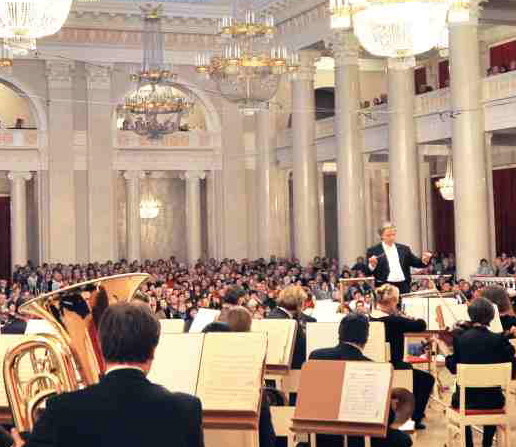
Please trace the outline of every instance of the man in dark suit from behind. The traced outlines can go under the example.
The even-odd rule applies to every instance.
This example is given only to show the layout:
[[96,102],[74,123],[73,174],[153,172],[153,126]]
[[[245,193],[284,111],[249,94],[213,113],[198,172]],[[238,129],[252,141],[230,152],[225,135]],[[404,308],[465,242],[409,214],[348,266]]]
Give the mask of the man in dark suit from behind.
[[410,292],[411,278],[410,268],[423,268],[427,266],[430,261],[432,254],[428,252],[424,252],[421,259],[414,255],[409,247],[395,242],[397,233],[394,225],[388,222],[381,227],[378,232],[381,239],[380,243],[369,248],[366,255],[368,262],[369,273],[374,276],[376,288],[386,283],[396,285],[402,294]]
[[[309,358],[316,360],[335,360],[358,361],[373,361],[362,354],[363,349],[367,341],[369,334],[369,323],[366,315],[355,313],[351,313],[342,319],[339,328],[339,344],[334,347],[318,349],[313,351]],[[390,428],[389,427],[386,438],[372,438],[371,443],[372,447],[411,447],[412,441],[408,435],[396,429]],[[336,435],[317,435],[317,447],[341,447],[343,444],[342,436]],[[364,447],[364,437],[348,436],[348,447]],[[392,411],[389,416],[389,425],[394,421],[394,415]]]
[[[115,446],[134,447],[166,445],[172,447],[203,447],[202,416],[201,401],[197,398],[187,394],[170,392],[158,385],[151,383],[146,377],[151,367],[160,332],[160,324],[145,306],[137,306],[129,304],[117,304],[107,308],[102,317],[99,330],[102,353],[106,363],[106,372],[98,384],[70,393],[63,393],[48,400],[45,411],[36,423],[26,447],[111,447]],[[23,445],[17,435],[15,446]]]

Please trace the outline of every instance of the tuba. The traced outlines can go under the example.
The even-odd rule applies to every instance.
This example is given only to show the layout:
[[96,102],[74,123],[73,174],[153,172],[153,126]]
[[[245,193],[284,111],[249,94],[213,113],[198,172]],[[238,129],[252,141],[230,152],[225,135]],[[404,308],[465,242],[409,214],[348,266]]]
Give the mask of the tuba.
[[14,423],[19,431],[32,431],[38,408],[48,397],[59,393],[73,391],[98,382],[104,368],[97,331],[102,313],[109,306],[117,303],[130,301],[140,286],[150,275],[142,273],[131,273],[101,278],[77,284],[35,297],[20,306],[19,311],[24,314],[41,318],[49,323],[52,328],[53,334],[41,334],[24,337],[22,342],[8,350],[4,358],[3,371],[6,393],[13,416]]

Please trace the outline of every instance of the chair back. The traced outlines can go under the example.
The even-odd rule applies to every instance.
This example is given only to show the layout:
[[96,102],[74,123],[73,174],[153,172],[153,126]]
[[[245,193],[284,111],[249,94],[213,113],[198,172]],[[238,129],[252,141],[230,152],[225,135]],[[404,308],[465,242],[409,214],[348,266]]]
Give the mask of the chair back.
[[500,363],[498,364],[457,364],[457,384],[463,388],[473,388],[498,387],[507,388],[511,380],[512,363]]

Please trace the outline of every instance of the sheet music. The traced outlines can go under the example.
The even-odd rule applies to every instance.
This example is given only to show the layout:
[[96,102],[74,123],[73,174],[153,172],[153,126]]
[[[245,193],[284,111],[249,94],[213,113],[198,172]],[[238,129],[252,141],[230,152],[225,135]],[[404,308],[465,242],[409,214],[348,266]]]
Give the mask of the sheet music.
[[205,326],[212,322],[216,320],[220,314],[220,311],[218,310],[204,308],[200,308],[190,328],[189,332],[193,333],[197,333],[202,332]]
[[162,333],[156,350],[152,367],[148,377],[150,381],[163,386],[172,392],[184,392],[190,394],[195,394],[203,347],[204,334],[180,334]]
[[266,365],[288,365],[290,352],[292,349],[296,327],[296,320],[282,320],[267,319],[263,320],[252,320],[251,332],[264,332],[267,336],[267,348]]
[[342,390],[338,419],[339,421],[348,422],[382,424],[385,419],[385,414],[387,407],[387,399],[390,399],[390,381],[392,373],[390,364],[386,363],[362,362],[346,362],[344,380]]
[[319,322],[333,322],[338,321],[340,322],[344,315],[340,314],[337,314],[337,309],[339,306],[339,302],[328,299],[329,300],[315,300],[315,307],[312,312],[311,316],[315,318]]
[[210,333],[205,335],[203,352],[197,390],[197,395],[202,401],[204,410],[217,410],[257,412],[260,400],[267,341],[265,333]]
[[161,319],[160,322],[161,330],[161,334],[170,333],[183,333],[185,324],[184,320],[180,319]]
[[411,317],[418,319],[422,319],[426,321],[428,326],[428,303],[429,299],[422,297],[411,297],[409,298],[403,298],[402,303],[402,307],[405,314]]
[[365,356],[376,362],[386,362],[386,345],[385,326],[383,322],[379,322],[371,321],[369,324],[369,337],[367,342],[364,348],[363,353]]
[[334,322],[325,322],[321,323],[317,322],[318,323],[307,323],[306,327],[307,339],[307,359],[314,350],[322,348],[326,348],[336,346],[338,343],[338,329],[340,323]]
[[51,325],[49,321],[41,319],[31,319],[27,321],[25,334],[29,335],[36,334],[56,334],[57,332],[55,328]]
[[[453,327],[457,321],[471,321],[467,310],[468,306],[467,304],[462,304],[452,303],[443,302],[441,306],[442,313],[445,326],[449,328]],[[491,323],[488,327],[491,332],[498,333],[502,333],[503,329],[500,318],[497,306],[493,305],[495,313],[494,317]]]

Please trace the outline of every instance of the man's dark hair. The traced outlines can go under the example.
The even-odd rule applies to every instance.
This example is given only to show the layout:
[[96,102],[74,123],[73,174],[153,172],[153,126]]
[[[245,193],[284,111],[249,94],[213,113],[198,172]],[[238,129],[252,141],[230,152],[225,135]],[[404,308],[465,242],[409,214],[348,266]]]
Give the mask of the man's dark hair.
[[109,307],[105,310],[102,316],[99,329],[99,336],[104,358],[107,362],[118,363],[143,363],[147,361],[151,358],[159,340],[160,332],[160,326],[158,321],[152,314],[150,310],[147,306],[135,305],[124,303],[120,303]]
[[246,294],[246,292],[243,288],[239,287],[232,287],[227,290],[227,292],[224,297],[224,302],[231,305],[238,305],[239,299]]
[[468,313],[470,317],[472,323],[479,323],[484,325],[488,325],[493,319],[495,314],[494,306],[488,299],[481,297],[474,299],[468,307]]
[[339,340],[341,343],[346,342],[354,343],[361,346],[365,345],[368,339],[369,333],[369,323],[368,319],[365,315],[357,313],[351,313],[342,319],[339,328]]
[[216,321],[218,322],[212,322],[205,326],[203,330],[202,331],[203,333],[218,332],[230,332],[231,330],[228,324],[224,322],[220,322]]
[[481,297],[485,298],[497,306],[500,313],[506,313],[512,309],[511,303],[507,290],[499,286],[490,286],[483,289],[480,294]]

